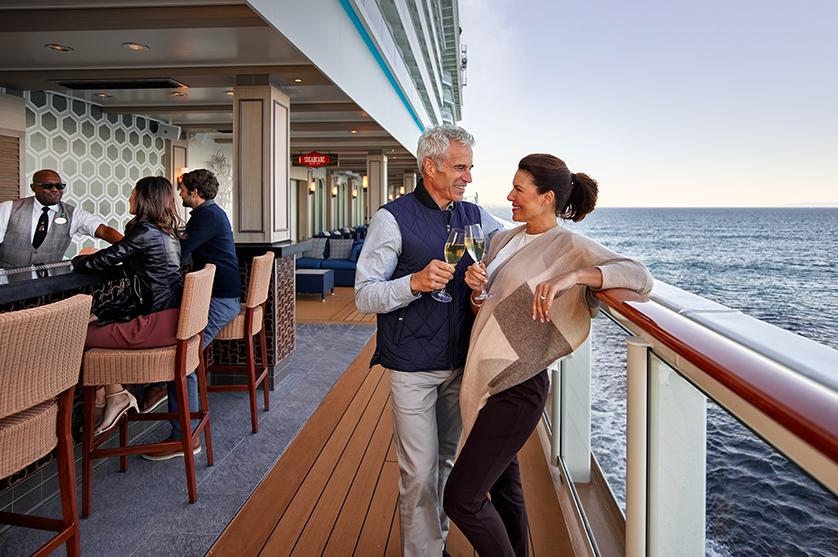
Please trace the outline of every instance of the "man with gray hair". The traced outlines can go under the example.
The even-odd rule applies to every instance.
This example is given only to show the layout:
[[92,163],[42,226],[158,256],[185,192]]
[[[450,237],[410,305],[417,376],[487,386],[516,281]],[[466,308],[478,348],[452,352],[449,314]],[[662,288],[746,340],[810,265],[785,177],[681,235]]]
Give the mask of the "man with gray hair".
[[[356,269],[355,300],[359,311],[377,314],[377,346],[371,364],[380,364],[389,374],[394,421],[394,436],[400,468],[399,498],[402,551],[405,557],[443,555],[449,522],[441,506],[445,483],[452,467],[461,431],[459,408],[459,389],[474,317],[469,305],[470,291],[463,278],[471,259],[465,255],[457,265],[450,265],[442,260],[448,233],[453,228],[465,229],[468,224],[481,224],[487,239],[501,227],[496,220],[476,205],[462,201],[467,186],[471,181],[473,137],[462,128],[452,125],[443,125],[426,130],[418,140],[417,159],[422,178],[413,191],[381,207],[372,218]],[[439,302],[428,293],[445,288],[453,299],[450,303]]]

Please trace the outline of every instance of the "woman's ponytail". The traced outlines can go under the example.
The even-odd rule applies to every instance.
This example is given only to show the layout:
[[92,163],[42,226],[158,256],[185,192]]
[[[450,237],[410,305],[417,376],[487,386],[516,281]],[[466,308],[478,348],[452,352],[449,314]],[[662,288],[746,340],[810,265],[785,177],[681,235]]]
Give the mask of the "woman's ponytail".
[[582,220],[595,209],[598,193],[598,186],[597,182],[586,174],[582,173],[571,174],[570,194],[565,204],[557,214],[562,218],[578,222]]

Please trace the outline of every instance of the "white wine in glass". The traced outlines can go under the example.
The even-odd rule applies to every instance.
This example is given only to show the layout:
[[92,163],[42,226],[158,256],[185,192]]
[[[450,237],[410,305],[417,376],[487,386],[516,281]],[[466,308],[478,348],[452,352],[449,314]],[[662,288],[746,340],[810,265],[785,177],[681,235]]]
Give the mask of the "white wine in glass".
[[[466,231],[465,246],[469,254],[474,261],[479,264],[483,259],[485,255],[485,238],[480,224],[467,225]],[[475,297],[475,300],[485,300],[495,295],[486,291],[483,286],[479,295]]]
[[[444,253],[446,262],[451,265],[456,265],[462,257],[465,252],[465,234],[464,230],[455,228],[450,231],[445,244]],[[433,292],[432,297],[436,300],[445,303],[450,303],[452,299],[451,295],[446,292],[445,288]]]

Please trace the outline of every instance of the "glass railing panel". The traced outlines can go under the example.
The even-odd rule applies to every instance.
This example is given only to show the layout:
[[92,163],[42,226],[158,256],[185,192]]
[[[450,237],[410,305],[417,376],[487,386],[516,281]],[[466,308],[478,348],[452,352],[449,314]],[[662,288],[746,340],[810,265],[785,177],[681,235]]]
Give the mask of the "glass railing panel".
[[626,446],[626,332],[603,314],[593,320],[592,336],[591,373],[591,448],[616,499],[621,510],[625,515]]
[[706,515],[707,555],[718,557],[760,557],[768,555],[822,557],[838,556],[838,499],[775,449],[764,441],[718,405],[708,401]]
[[706,397],[665,362],[650,352],[648,357],[647,404],[647,521],[647,554],[651,557],[663,557],[675,555],[700,557],[704,552],[705,544],[704,511],[706,431]]

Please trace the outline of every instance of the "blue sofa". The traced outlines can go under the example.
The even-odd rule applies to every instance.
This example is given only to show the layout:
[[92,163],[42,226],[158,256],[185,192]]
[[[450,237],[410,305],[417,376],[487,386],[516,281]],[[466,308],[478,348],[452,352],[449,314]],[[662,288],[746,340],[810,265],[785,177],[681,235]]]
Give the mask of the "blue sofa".
[[[364,240],[339,239],[331,238],[315,238],[311,240],[314,244],[312,249],[306,252],[296,260],[296,267],[303,269],[332,269],[334,273],[334,282],[336,286],[346,286],[353,287],[355,283],[356,262]],[[332,241],[343,242],[351,242],[351,249],[346,257],[330,257],[330,250],[334,255],[334,251],[329,249]],[[347,250],[345,248],[350,244],[344,243],[341,246],[341,255],[345,255]],[[320,247],[322,243],[322,254]]]

